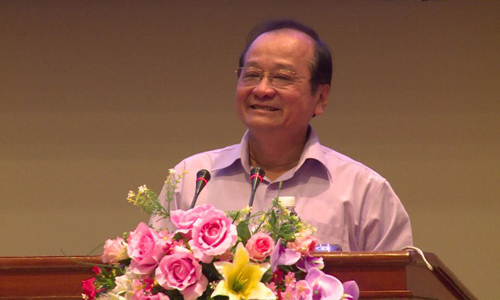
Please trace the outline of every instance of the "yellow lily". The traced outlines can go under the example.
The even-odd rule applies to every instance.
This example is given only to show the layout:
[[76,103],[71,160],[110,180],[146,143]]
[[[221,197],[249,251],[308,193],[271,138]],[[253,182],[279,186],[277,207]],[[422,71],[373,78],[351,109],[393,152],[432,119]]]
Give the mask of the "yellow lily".
[[229,262],[215,262],[214,265],[223,278],[217,285],[212,295],[212,297],[219,295],[229,297],[229,300],[256,299],[276,299],[276,297],[272,291],[264,283],[260,282],[264,274],[270,267],[269,263],[258,264],[250,263],[248,251],[240,242],[237,247],[234,257],[233,263]]

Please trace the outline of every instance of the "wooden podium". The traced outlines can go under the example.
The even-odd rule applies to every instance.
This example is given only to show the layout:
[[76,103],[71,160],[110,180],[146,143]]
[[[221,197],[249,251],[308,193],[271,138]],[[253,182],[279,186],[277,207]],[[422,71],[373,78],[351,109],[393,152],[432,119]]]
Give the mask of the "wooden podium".
[[[460,282],[453,274],[434,254],[426,253],[427,258],[433,267],[433,271],[428,269],[419,255],[413,252],[338,252],[324,255],[325,265],[324,271],[337,277],[343,282],[349,280],[356,280],[361,292],[360,299],[477,299]],[[0,299],[18,300],[23,299],[81,299],[81,281],[92,277],[92,264],[101,262],[99,256],[85,257],[72,256],[74,257],[0,257]],[[84,264],[78,262],[91,263]]]

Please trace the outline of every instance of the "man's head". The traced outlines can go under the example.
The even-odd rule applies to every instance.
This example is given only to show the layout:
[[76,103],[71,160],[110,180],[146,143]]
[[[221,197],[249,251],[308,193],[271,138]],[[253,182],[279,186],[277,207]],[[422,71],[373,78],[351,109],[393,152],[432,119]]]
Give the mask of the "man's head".
[[241,66],[238,70],[238,85],[236,89],[236,110],[241,120],[253,133],[278,132],[282,135],[303,137],[313,116],[322,114],[327,104],[327,99],[330,89],[330,83],[331,73],[318,79],[318,71],[310,72],[316,69],[317,41],[303,30],[287,27],[281,27],[276,30],[268,30],[256,36],[248,46],[242,55]]
[[299,31],[309,36],[314,42],[315,49],[314,58],[310,65],[311,77],[311,90],[313,94],[321,83],[331,85],[332,75],[332,63],[331,54],[327,45],[320,39],[318,34],[311,28],[302,24],[292,20],[285,19],[283,20],[274,20],[262,23],[253,28],[248,35],[245,48],[241,54],[239,60],[239,67],[243,67],[245,63],[246,55],[251,44],[261,35],[267,32],[286,30],[294,30]]

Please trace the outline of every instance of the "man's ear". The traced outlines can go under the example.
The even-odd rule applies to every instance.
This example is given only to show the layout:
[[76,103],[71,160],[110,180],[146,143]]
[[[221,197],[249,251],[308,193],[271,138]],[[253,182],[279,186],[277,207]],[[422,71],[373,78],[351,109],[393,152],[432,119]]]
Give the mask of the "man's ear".
[[330,90],[330,85],[324,84],[323,84],[318,87],[318,89],[315,94],[316,102],[317,100],[316,105],[314,113],[315,116],[321,115],[323,112],[328,103],[328,97]]

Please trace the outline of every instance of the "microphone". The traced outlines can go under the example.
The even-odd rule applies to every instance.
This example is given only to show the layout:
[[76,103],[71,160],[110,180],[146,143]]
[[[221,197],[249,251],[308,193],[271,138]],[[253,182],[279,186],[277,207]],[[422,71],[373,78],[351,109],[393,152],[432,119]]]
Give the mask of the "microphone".
[[252,208],[255,194],[255,192],[259,184],[263,181],[263,177],[265,176],[265,170],[260,167],[255,167],[251,170],[250,175],[251,189],[251,193],[249,203],[250,210]]
[[199,170],[196,176],[196,185],[194,197],[191,204],[190,209],[192,209],[195,205],[198,197],[201,191],[206,185],[211,178],[210,172],[205,169]]

